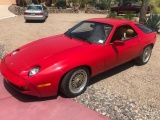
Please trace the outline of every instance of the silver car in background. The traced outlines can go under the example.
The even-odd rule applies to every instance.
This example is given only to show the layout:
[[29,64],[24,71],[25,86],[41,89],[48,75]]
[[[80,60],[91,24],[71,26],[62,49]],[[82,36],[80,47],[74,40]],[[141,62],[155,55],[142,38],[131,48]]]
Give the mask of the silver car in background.
[[45,5],[37,4],[32,4],[28,6],[27,7],[27,8],[24,13],[24,18],[26,21],[26,22],[30,20],[41,20],[45,21],[48,16],[48,12],[47,7],[43,6]]

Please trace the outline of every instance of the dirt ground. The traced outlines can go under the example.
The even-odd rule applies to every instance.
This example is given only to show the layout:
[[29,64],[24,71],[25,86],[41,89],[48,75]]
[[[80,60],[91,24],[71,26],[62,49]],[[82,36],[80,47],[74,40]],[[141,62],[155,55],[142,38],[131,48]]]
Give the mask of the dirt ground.
[[[142,66],[138,66],[131,62],[127,63],[109,71],[101,75],[95,77],[91,79],[94,82],[91,84],[96,84],[98,88],[98,86],[102,86],[107,89],[111,92],[118,95],[132,99],[144,105],[160,109],[160,46],[160,35],[157,35],[157,41],[153,50],[152,56],[150,60],[146,65]],[[25,23],[23,16],[18,16],[18,17],[0,20],[0,46],[4,46],[4,49],[0,49],[4,53],[9,52],[15,49],[20,46],[35,40],[41,38],[58,34],[63,33],[71,27],[81,21],[89,18],[102,17],[106,17],[106,15],[104,14],[87,14],[83,13],[73,14],[66,14],[60,13],[62,14],[49,14],[49,16],[45,23],[39,22]]]

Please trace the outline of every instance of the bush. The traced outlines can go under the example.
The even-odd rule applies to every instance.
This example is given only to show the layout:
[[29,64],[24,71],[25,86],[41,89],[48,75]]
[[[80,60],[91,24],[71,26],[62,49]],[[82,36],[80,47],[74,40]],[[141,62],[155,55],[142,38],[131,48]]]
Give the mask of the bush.
[[81,9],[83,10],[85,7],[85,3],[81,3],[80,8]]
[[134,20],[134,16],[135,17],[137,16],[135,14],[131,12],[126,12],[128,13],[124,13],[126,14],[122,17],[125,19],[130,20]]
[[134,19],[136,15],[130,12],[127,13],[123,16],[117,16],[117,14],[113,12],[110,12],[107,16],[107,18],[114,18],[121,19],[132,20],[136,20]]
[[146,20],[146,25],[155,31],[156,31],[157,33],[160,28],[160,15],[159,15],[156,13],[152,13]]
[[27,5],[26,0],[16,0],[16,5],[19,6],[26,6]]
[[153,9],[153,13],[156,12],[160,14],[160,1],[158,0],[150,0],[150,2],[153,7],[152,11]]
[[31,1],[30,0],[26,0],[27,5],[30,5],[31,3]]
[[119,17],[115,14],[117,13],[111,12],[107,15],[107,18],[117,18]]
[[125,19],[121,16],[116,16],[118,15],[114,12],[110,12],[107,16],[106,18],[112,18],[121,19]]
[[62,8],[66,8],[66,0],[58,0],[56,4],[56,7],[60,8],[61,7]]
[[111,1],[106,2],[106,0],[100,0],[99,3],[95,4],[95,7],[100,9],[101,10],[105,10],[110,9],[110,5]]
[[96,3],[96,8],[99,8],[101,10],[106,10],[107,9],[106,5],[102,3],[98,3],[97,5]]

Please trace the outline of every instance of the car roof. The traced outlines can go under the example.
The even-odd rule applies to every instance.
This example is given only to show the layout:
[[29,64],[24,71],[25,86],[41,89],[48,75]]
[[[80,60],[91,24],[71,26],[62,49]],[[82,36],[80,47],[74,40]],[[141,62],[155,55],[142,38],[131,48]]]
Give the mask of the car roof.
[[89,21],[96,22],[108,24],[115,26],[123,24],[125,24],[136,23],[134,24],[138,23],[133,21],[120,19],[112,18],[94,18],[86,20]]

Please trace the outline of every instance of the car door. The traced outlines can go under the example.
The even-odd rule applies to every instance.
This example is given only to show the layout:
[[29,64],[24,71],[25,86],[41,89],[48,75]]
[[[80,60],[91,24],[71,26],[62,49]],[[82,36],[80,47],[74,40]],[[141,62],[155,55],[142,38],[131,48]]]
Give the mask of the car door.
[[[110,48],[111,46],[116,54],[117,58],[116,64],[118,64],[116,65],[124,63],[133,59],[138,55],[140,48],[140,41],[138,35],[134,29],[129,25],[122,25],[118,27],[117,27],[110,42]],[[119,44],[116,44],[117,43]]]
[[103,51],[104,55],[104,71],[108,70],[114,67],[115,66],[116,66],[117,61],[118,57],[117,59],[117,53],[116,55],[115,49],[113,49],[112,45],[109,44],[108,46],[108,44],[109,38],[110,40],[110,35],[112,32],[113,27],[107,25],[105,26],[104,27],[106,39],[106,45],[105,43]]

